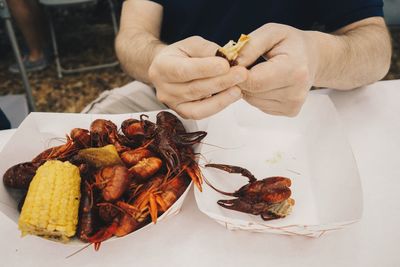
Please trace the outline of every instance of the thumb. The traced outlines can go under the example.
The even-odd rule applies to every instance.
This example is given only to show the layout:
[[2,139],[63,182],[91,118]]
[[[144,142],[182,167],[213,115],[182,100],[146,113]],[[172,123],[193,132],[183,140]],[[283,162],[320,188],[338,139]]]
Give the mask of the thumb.
[[248,43],[244,46],[240,52],[237,60],[239,65],[248,66],[254,63],[258,59],[272,49],[276,45],[282,41],[286,36],[286,29],[281,25],[272,23],[268,23],[257,29],[249,34],[249,39]]

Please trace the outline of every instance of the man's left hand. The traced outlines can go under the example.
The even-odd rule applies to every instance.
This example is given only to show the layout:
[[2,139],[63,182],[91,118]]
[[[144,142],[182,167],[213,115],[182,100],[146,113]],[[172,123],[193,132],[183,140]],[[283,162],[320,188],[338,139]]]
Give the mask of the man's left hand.
[[252,105],[266,113],[275,115],[294,116],[298,114],[314,81],[318,63],[318,52],[307,32],[285,25],[268,23],[249,34],[250,40],[246,46],[242,49],[238,61],[239,65],[248,66],[255,62],[259,57],[263,56],[268,61],[257,64],[250,69],[248,79],[243,83],[239,85],[244,95],[244,99]]

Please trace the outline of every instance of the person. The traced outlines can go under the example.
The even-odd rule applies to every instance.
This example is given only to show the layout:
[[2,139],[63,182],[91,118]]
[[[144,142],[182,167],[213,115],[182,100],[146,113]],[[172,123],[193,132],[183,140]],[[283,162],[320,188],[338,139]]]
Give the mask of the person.
[[4,112],[3,112],[1,108],[0,109],[0,130],[10,129],[11,128],[11,124]]
[[[383,18],[383,0],[294,1],[288,0],[279,1],[203,0],[182,1],[178,0],[127,0],[123,5],[120,30],[115,43],[117,55],[124,70],[137,81],[124,87],[105,92],[83,111],[90,113],[115,113],[138,112],[169,107],[185,118],[200,119],[213,115],[241,98],[266,113],[274,115],[297,116],[311,87],[328,87],[340,90],[348,90],[372,83],[384,77],[390,67],[391,51],[390,37]],[[241,33],[249,34],[250,40],[242,49],[238,58],[238,66],[230,67],[226,59],[215,56],[217,49],[232,39],[238,38]],[[261,57],[268,59],[253,66],[254,62]]]
[[[45,52],[46,42],[46,35],[44,29],[43,17],[37,0],[7,0],[10,11],[18,27],[21,31],[28,48],[28,54],[23,56],[23,63],[27,72],[39,71],[45,69],[48,65],[48,57]],[[13,73],[19,73],[19,68],[16,62],[9,67],[9,71]]]

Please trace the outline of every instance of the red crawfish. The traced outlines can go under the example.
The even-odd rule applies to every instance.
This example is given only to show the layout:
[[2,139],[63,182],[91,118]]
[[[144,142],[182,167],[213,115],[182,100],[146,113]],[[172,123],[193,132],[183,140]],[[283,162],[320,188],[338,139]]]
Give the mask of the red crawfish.
[[225,195],[235,197],[234,199],[224,200],[220,200],[216,203],[225,208],[255,215],[260,215],[263,220],[268,220],[282,218],[289,214],[294,204],[294,200],[290,198],[291,194],[291,190],[289,188],[291,185],[291,180],[285,177],[277,176],[265,178],[261,180],[257,180],[251,172],[244,168],[236,166],[221,164],[207,164],[206,167],[211,167],[226,171],[230,173],[237,173],[248,178],[250,182],[232,193],[227,193],[216,188],[205,179],[206,183],[212,188],[218,192]]
[[96,182],[95,185],[101,190],[104,201],[114,201],[120,198],[123,194],[123,193],[129,189],[129,185],[131,181],[131,176],[128,170],[125,166],[119,165],[110,166],[104,167],[98,171],[95,175]]
[[124,138],[118,134],[118,130],[116,125],[112,121],[103,119],[97,119],[91,123],[90,127],[90,131],[92,146],[97,147],[101,147],[109,144],[113,144],[116,148],[119,153],[124,151],[129,150],[129,147],[125,146],[123,140]]
[[140,182],[144,182],[155,174],[161,169],[162,165],[162,160],[156,157],[147,157],[149,158],[144,158],[141,160],[136,164],[129,169],[130,174],[131,174],[136,181]]
[[[192,146],[200,142],[208,134],[204,131],[188,132],[187,133],[181,121],[172,113],[166,111],[162,111],[157,114],[157,118],[155,126],[151,124],[144,123],[145,132],[150,133],[146,138],[151,141],[152,139],[151,148],[157,152],[165,162],[168,172],[167,176],[172,177],[184,170],[189,169],[194,170],[188,174],[199,174],[197,163],[194,158]],[[201,191],[201,187],[202,179],[201,181],[201,175],[192,178],[196,185]],[[147,124],[151,128],[150,130],[146,128]]]
[[119,234],[123,233],[127,234],[137,229],[138,225],[146,219],[149,215],[153,223],[157,223],[158,216],[165,212],[173,205],[186,189],[189,182],[185,174],[181,174],[169,179],[162,176],[157,176],[154,178],[139,191],[138,190],[137,195],[130,203],[118,202],[117,205],[125,211],[132,218],[124,218],[125,221],[121,221],[119,228]]
[[154,153],[150,150],[146,148],[142,147],[140,147],[135,149],[126,151],[121,154],[120,157],[123,162],[129,167],[131,167],[135,165],[145,158],[151,157],[154,156]]
[[156,223],[158,216],[170,208],[183,193],[187,187],[188,181],[185,175],[179,175],[170,179],[160,176],[155,177],[144,187],[137,192],[137,196],[129,203],[122,201],[117,201],[116,204],[108,203],[100,203],[96,206],[108,206],[110,209],[119,210],[120,214],[116,216],[108,226],[102,227],[96,232],[90,236],[83,235],[85,241],[94,244],[95,251],[99,249],[101,242],[105,241],[113,236],[124,236],[138,229],[144,225],[149,221],[149,216],[154,223]]
[[153,222],[153,224],[157,222],[158,215],[161,214],[170,208],[175,202],[183,193],[188,185],[188,181],[186,175],[183,173],[169,179],[166,179],[166,177],[160,176],[153,178],[144,188],[133,201],[133,205],[137,210],[144,211],[148,211]]
[[88,130],[83,129],[79,128],[75,128],[71,130],[69,137],[67,134],[66,138],[67,140],[65,144],[49,148],[42,152],[38,155],[31,161],[34,163],[39,162],[44,163],[44,161],[52,159],[63,160],[61,161],[68,160],[72,157],[77,154],[80,149],[90,147],[91,137]]
[[143,118],[148,118],[148,116],[144,114],[140,115],[140,120],[134,119],[128,119],[122,122],[121,127],[121,129],[125,136],[130,139],[134,139],[139,142],[143,140],[145,136],[149,134],[148,130],[149,131],[152,131],[154,126],[156,125],[152,122],[151,122]]

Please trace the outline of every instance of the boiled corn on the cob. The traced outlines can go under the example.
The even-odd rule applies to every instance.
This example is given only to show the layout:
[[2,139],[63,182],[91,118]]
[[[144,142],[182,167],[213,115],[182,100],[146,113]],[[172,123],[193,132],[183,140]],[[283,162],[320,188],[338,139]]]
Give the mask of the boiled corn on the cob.
[[33,179],[30,184],[29,188],[21,213],[19,220],[19,228],[22,232],[22,236],[29,234],[36,235],[65,242],[71,237],[75,235],[78,218],[78,214],[80,199],[80,184],[81,180],[78,167],[68,162],[63,162],[55,160],[51,160],[39,167]]

